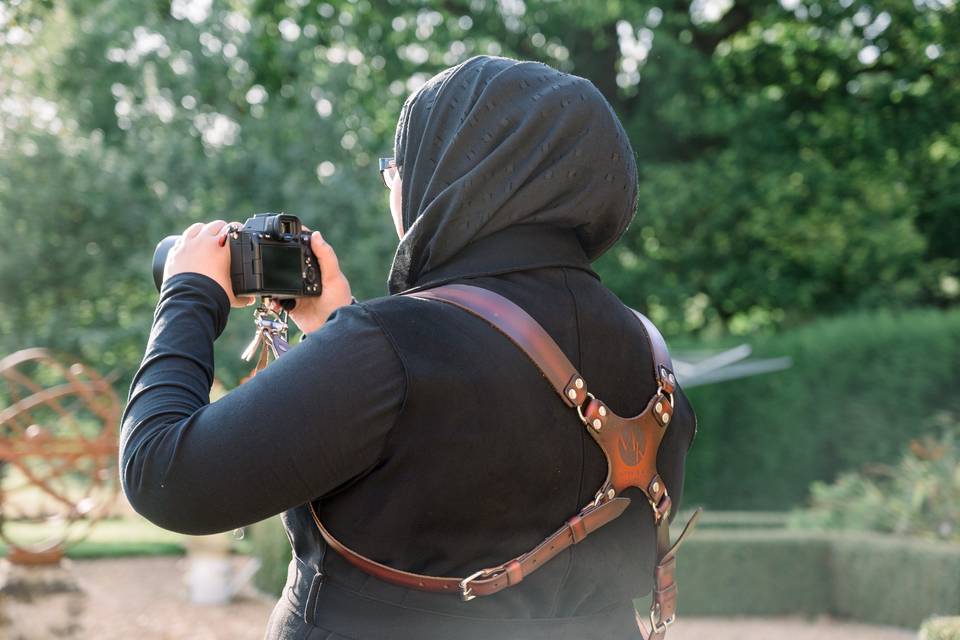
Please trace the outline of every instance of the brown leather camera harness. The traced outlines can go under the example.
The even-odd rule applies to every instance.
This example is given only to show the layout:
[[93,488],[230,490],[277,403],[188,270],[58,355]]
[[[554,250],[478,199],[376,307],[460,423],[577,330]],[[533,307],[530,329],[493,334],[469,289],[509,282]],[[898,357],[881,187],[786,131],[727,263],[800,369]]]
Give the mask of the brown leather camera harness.
[[631,418],[618,416],[589,390],[587,383],[544,329],[522,309],[506,298],[488,290],[468,285],[445,285],[405,295],[451,304],[478,316],[509,338],[540,370],[567,406],[576,411],[588,432],[603,451],[608,463],[607,477],[594,499],[535,548],[498,566],[482,569],[464,578],[420,575],[388,567],[350,549],[333,537],[323,525],[312,503],[308,503],[315,523],[327,544],[359,569],[389,583],[416,590],[458,594],[466,601],[492,594],[514,585],[565,549],[584,540],[589,534],[621,515],[630,503],[630,498],[618,497],[627,487],[637,487],[644,493],[652,509],[657,544],[649,630],[640,615],[635,616],[644,640],[661,640],[676,617],[676,599],[675,566],[677,549],[700,515],[701,509],[695,510],[677,540],[671,546],[669,528],[670,496],[656,469],[657,451],[673,413],[676,381],[666,343],[653,323],[639,312],[633,311],[641,323],[650,343],[658,389],[641,413]]

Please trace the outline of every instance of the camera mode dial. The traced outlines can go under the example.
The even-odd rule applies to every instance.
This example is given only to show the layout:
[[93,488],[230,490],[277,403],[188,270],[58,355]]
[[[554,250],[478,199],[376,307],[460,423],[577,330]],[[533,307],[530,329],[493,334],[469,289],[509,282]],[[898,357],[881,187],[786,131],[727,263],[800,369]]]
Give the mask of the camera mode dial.
[[302,277],[305,284],[305,288],[309,291],[318,291],[318,271],[311,256],[307,255],[304,261],[304,269],[302,273]]

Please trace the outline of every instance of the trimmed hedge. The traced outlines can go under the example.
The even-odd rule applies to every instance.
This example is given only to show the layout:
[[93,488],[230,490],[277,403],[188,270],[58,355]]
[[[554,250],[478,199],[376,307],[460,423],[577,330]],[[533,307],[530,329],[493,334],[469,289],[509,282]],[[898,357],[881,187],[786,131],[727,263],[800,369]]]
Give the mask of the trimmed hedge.
[[831,576],[835,612],[841,615],[877,623],[916,627],[930,615],[960,615],[960,545],[919,539],[907,539],[879,534],[848,534],[835,537],[831,547]]
[[918,636],[919,640],[960,640],[960,617],[935,617],[925,622],[921,628]]
[[[705,510],[698,519],[697,530],[712,529],[787,529],[790,516],[789,512],[777,511],[723,511]],[[674,522],[679,523],[687,521],[692,513],[692,509],[676,513]]]
[[814,615],[827,612],[830,608],[829,567],[831,542],[827,536],[804,534],[785,531],[751,530],[697,530],[681,548],[677,561],[679,598],[678,607],[681,615],[706,615],[717,616],[750,615],[766,616],[800,614]]
[[681,615],[711,615],[715,616],[804,614],[810,616],[825,614],[870,623],[915,628],[930,615],[960,615],[960,545],[877,534],[845,534],[763,530],[749,531],[698,530],[683,546],[678,558],[679,611]]
[[960,310],[914,310],[906,312],[859,313],[820,321],[775,335],[748,339],[758,357],[790,356],[794,364],[789,370],[690,389],[688,393],[698,415],[698,433],[687,460],[684,502],[724,509],[783,509],[802,504],[813,481],[832,481],[839,472],[857,468],[866,463],[882,463],[898,461],[908,441],[934,426],[928,419],[938,411],[960,412]]

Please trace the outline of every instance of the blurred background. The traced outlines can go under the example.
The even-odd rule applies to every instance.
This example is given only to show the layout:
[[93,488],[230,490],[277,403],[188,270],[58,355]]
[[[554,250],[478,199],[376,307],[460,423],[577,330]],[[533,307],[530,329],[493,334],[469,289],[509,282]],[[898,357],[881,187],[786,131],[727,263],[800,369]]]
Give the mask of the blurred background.
[[[405,97],[435,73],[479,53],[533,59],[590,79],[607,96],[630,136],[640,168],[640,207],[624,239],[595,265],[607,286],[660,325],[685,368],[700,430],[689,455],[682,511],[703,504],[707,513],[682,555],[679,637],[723,637],[724,630],[791,637],[911,637],[931,615],[960,615],[960,14],[954,0],[734,0],[652,1],[450,0],[445,2],[267,0],[24,0],[0,2],[0,319],[0,357],[27,347],[44,347],[106,375],[122,399],[142,355],[157,297],[149,270],[155,242],[197,220],[240,220],[264,210],[295,213],[332,243],[359,300],[382,295],[396,240],[376,159],[391,154],[397,117]],[[68,552],[93,601],[116,598],[116,584],[169,573],[169,614],[145,592],[143,620],[118,607],[113,615],[142,637],[218,637],[209,616],[243,617],[185,603],[186,538],[154,529],[119,503],[104,523]],[[267,599],[249,593],[240,601],[251,621],[228,636],[258,638],[285,576],[288,540],[273,520],[224,545],[235,564],[249,555],[262,564],[253,581]],[[237,311],[217,348],[218,379],[229,390],[250,370],[238,357],[250,334],[249,310]],[[960,623],[933,621],[927,637],[960,637]],[[111,637],[107,626],[87,615],[91,637]]]

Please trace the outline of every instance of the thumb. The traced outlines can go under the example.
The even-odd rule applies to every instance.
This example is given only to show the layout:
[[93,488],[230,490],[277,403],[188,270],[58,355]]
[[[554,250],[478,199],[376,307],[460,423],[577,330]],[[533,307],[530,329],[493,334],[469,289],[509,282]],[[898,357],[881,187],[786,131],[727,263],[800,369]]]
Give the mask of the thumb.
[[314,231],[311,235],[311,247],[317,259],[321,274],[321,279],[323,283],[332,282],[341,276],[338,259],[332,247],[326,242],[318,231]]

